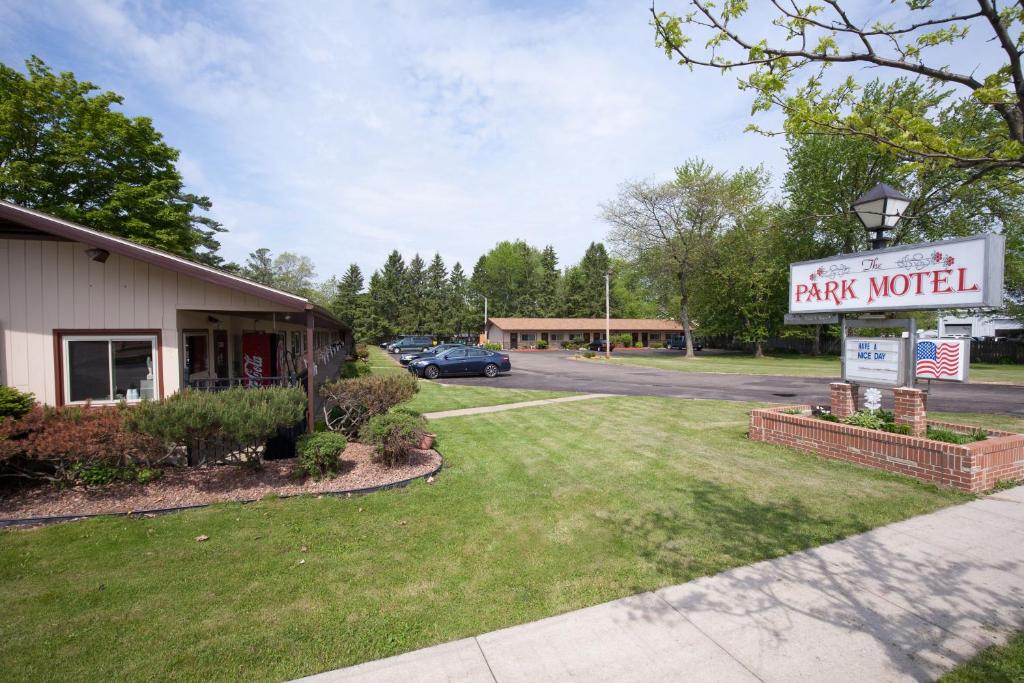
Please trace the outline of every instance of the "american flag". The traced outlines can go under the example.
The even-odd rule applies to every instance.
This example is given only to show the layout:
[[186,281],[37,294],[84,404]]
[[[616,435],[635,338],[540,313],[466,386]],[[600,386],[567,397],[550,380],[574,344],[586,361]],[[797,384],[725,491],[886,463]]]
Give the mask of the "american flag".
[[940,342],[918,341],[916,351],[916,376],[938,378],[958,376],[960,367],[961,342]]

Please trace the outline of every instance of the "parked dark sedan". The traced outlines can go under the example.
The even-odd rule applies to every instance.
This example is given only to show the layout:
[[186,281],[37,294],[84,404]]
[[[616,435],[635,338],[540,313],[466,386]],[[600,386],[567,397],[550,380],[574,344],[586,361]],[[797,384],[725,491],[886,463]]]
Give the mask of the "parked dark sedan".
[[493,378],[502,372],[511,371],[511,363],[508,355],[479,348],[469,348],[456,348],[414,360],[408,366],[409,371],[420,377],[434,379],[444,376],[467,375],[482,375]]
[[[672,335],[666,340],[665,349],[673,349],[686,350],[686,339],[685,335]],[[694,340],[694,351],[702,351],[703,347],[702,343],[695,339]]]
[[[595,340],[589,343],[588,348],[589,350],[594,351],[605,352],[607,349],[607,341],[603,339],[598,339],[600,340]],[[615,342],[611,342],[611,350],[613,351],[616,347]]]
[[406,353],[402,353],[399,358],[400,365],[407,365],[414,360],[428,356],[432,356],[447,350],[455,348],[466,348],[464,344],[445,343],[423,350]]

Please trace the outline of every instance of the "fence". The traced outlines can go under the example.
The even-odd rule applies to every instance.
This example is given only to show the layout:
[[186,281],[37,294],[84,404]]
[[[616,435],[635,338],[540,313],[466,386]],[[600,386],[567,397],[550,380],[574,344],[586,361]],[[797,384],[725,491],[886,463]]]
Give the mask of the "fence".
[[[814,343],[813,339],[786,337],[784,338],[772,338],[763,343],[762,347],[765,352],[797,353],[810,356],[814,350]],[[751,343],[743,342],[727,336],[708,336],[700,338],[705,348],[739,351],[747,353],[753,353],[755,345]],[[833,337],[823,337],[819,349],[820,355],[838,355],[840,351],[840,339]]]
[[1024,340],[1006,339],[1002,340],[971,340],[971,362],[1017,364],[1024,364]]

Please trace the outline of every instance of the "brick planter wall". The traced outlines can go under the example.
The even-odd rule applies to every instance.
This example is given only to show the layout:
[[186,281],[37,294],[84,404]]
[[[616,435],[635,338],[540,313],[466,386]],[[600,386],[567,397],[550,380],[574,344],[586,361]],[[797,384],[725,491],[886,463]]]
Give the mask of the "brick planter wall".
[[[828,458],[852,462],[975,493],[990,489],[1000,480],[1024,480],[1024,435],[995,430],[986,430],[990,437],[986,440],[960,445],[933,441],[925,438],[890,433],[826,421],[806,415],[787,414],[781,411],[794,409],[809,410],[810,406],[782,406],[751,411],[750,439],[786,446]],[[928,420],[928,425],[966,432],[973,431],[972,427]]]

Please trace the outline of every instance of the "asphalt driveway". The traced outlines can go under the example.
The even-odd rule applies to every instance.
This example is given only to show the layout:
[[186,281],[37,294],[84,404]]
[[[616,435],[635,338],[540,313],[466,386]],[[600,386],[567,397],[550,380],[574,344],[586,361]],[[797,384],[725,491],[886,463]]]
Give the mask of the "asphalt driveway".
[[[829,382],[839,380],[821,378],[680,372],[653,368],[572,360],[572,352],[513,352],[511,356],[513,371],[492,380],[472,377],[444,379],[445,383],[513,388],[632,395],[649,395],[679,398],[736,400],[781,403],[825,404],[829,402]],[[929,408],[938,411],[996,413],[1024,415],[1024,386],[982,384],[943,384],[932,386],[928,401]],[[891,404],[891,392],[882,393]]]

